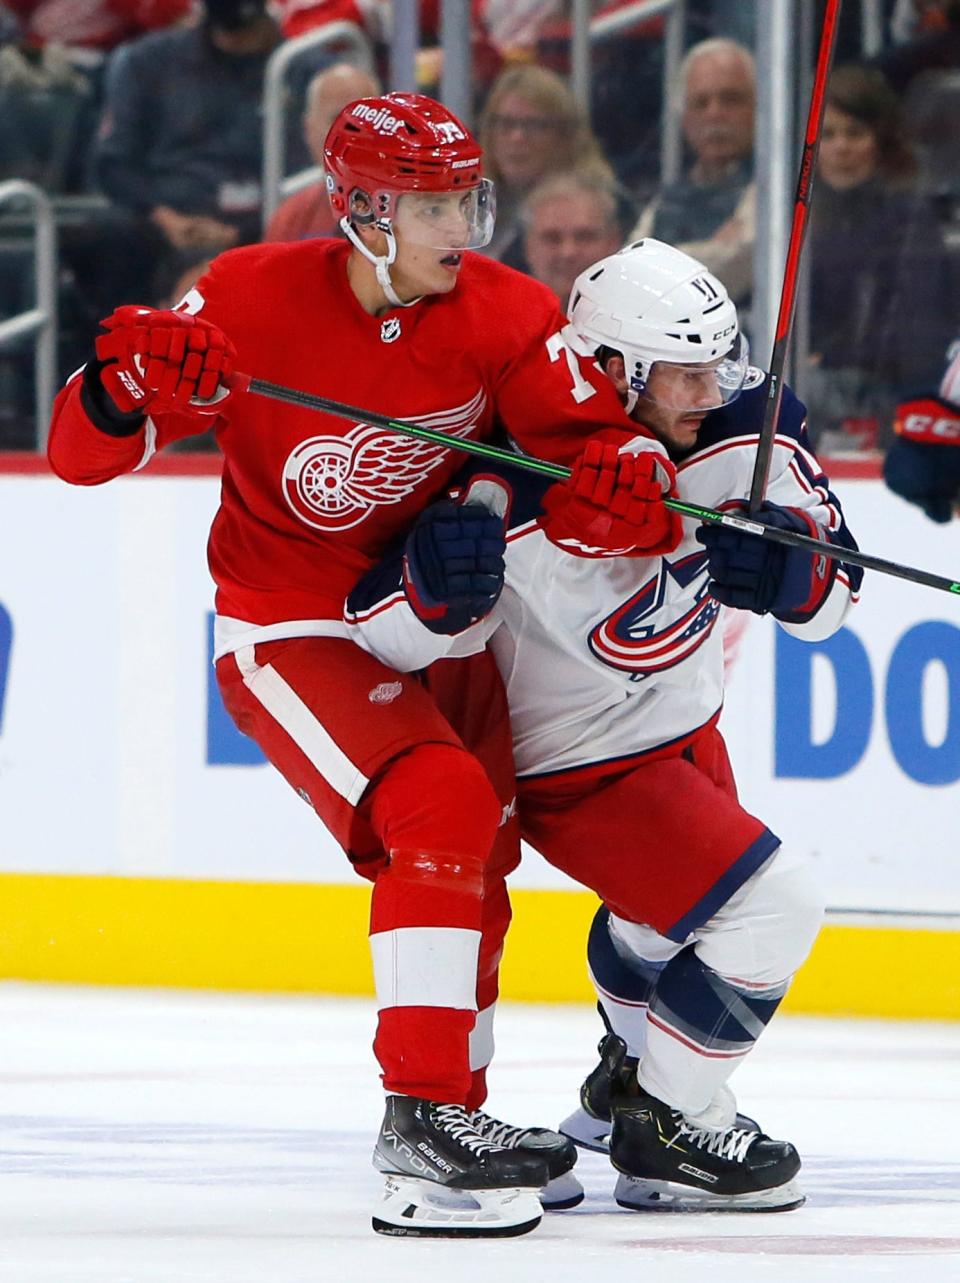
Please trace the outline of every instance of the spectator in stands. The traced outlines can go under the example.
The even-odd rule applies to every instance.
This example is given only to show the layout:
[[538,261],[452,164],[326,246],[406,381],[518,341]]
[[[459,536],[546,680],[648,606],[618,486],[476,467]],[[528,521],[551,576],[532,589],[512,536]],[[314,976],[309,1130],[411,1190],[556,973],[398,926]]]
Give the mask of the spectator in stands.
[[[949,264],[932,206],[913,186],[914,160],[904,141],[898,99],[878,70],[853,65],[836,69],[828,83],[818,165],[818,186],[812,206],[810,234],[811,362],[804,393],[822,450],[873,444],[878,426],[891,422],[893,405],[911,392],[935,385],[952,332],[947,322],[956,314],[950,303]],[[859,442],[853,438],[854,427],[864,435]]]
[[[192,0],[0,0],[0,105],[0,177],[15,176],[32,180],[52,194],[84,192],[89,187],[89,157],[99,115],[105,62],[110,51],[126,41],[185,20],[192,7]],[[20,19],[15,32],[9,32],[9,20]]]
[[21,33],[21,25],[14,13],[5,5],[0,2],[0,47],[14,43],[19,40]]
[[142,34],[167,27],[184,19],[192,8],[191,0],[60,0],[3,0],[0,10],[5,9],[20,19],[22,40],[26,46],[36,49],[51,43],[64,47],[80,66],[89,66],[115,47]]
[[629,238],[634,241],[650,235],[675,245],[702,262],[723,281],[732,297],[741,304],[751,291],[755,229],[755,190],[752,158],[755,100],[755,67],[750,51],[733,40],[715,37],[691,47],[681,65],[680,90],[683,135],[694,159],[683,179],[664,188],[643,211]]
[[[346,63],[338,63],[316,74],[308,86],[303,121],[304,134],[308,150],[315,164],[321,166],[323,162],[323,144],[330,126],[343,107],[355,100],[381,93],[379,82],[372,74]],[[264,237],[265,241],[292,241],[312,237],[337,235],[338,222],[330,207],[324,183],[321,179],[287,197],[278,207],[271,218]]]
[[[545,20],[562,7],[562,0],[461,0],[469,9],[471,78],[474,89],[483,95],[505,63],[534,60],[540,27]],[[285,38],[290,39],[313,29],[336,22],[349,21],[361,29],[385,63],[393,22],[391,0],[276,0],[275,9]],[[426,92],[436,88],[442,76],[441,21],[441,0],[418,0],[419,42],[416,60],[417,88]]]
[[611,183],[599,183],[590,171],[559,172],[546,178],[529,193],[522,205],[523,248],[527,272],[553,290],[565,308],[575,278],[591,264],[615,252],[622,242],[623,229],[618,217],[617,191]]
[[18,178],[33,182],[52,194],[60,194],[76,185],[76,178],[82,170],[81,152],[91,133],[95,112],[92,87],[85,74],[73,65],[62,46],[54,44],[31,48],[15,41],[0,46],[0,179]]
[[902,94],[916,76],[924,72],[957,71],[960,67],[960,0],[905,0],[905,5],[900,5],[894,19],[896,26],[902,25],[908,15],[913,19],[907,39],[894,44],[872,60],[872,64],[882,71],[891,86],[897,93]]
[[613,181],[613,172],[604,159],[587,119],[564,80],[553,72],[534,65],[519,65],[506,69],[494,83],[481,121],[480,138],[484,151],[487,176],[495,181],[497,194],[497,227],[488,252],[516,267],[521,253],[519,215],[522,200],[540,180],[552,173],[567,169],[589,167],[600,181]]
[[105,106],[96,155],[97,174],[106,194],[136,219],[147,271],[159,269],[162,278],[144,301],[156,298],[189,263],[234,245],[260,239],[263,75],[267,60],[280,40],[279,28],[266,11],[265,0],[204,0],[204,18],[197,26],[151,34],[118,49],[108,68]]
[[292,39],[310,30],[337,22],[349,22],[355,24],[373,41],[381,41],[389,36],[390,0],[277,0],[276,9],[284,38]]

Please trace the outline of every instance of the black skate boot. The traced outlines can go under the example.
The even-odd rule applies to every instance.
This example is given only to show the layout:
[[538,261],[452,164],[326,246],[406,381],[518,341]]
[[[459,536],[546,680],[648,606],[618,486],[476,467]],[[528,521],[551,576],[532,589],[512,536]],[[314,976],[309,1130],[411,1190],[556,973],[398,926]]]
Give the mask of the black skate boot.
[[582,1148],[596,1152],[608,1153],[611,1122],[611,1095],[627,1095],[636,1079],[637,1059],[626,1055],[626,1044],[615,1033],[609,1032],[598,1043],[599,1064],[588,1075],[580,1087],[580,1107],[560,1123],[558,1131]]
[[[636,1079],[638,1058],[626,1055],[626,1043],[615,1034],[608,1032],[597,1046],[601,1061],[582,1083],[580,1090],[581,1106],[559,1124],[559,1131],[582,1148],[596,1152],[609,1153],[612,1097],[636,1095],[639,1090]],[[759,1126],[754,1120],[740,1113],[735,1114],[735,1127],[745,1130],[760,1131]],[[729,1089],[723,1088],[721,1092],[725,1103],[729,1099],[732,1118],[735,1103]]]
[[532,1154],[546,1160],[549,1178],[548,1184],[540,1191],[540,1201],[545,1210],[564,1210],[578,1205],[584,1198],[583,1188],[571,1171],[577,1160],[577,1150],[571,1140],[555,1131],[539,1127],[521,1128],[502,1122],[480,1110],[474,1110],[467,1116],[477,1131],[494,1144]]
[[385,1116],[373,1154],[374,1166],[386,1176],[384,1196],[373,1217],[373,1228],[383,1234],[402,1236],[513,1236],[529,1232],[540,1222],[542,1211],[537,1192],[549,1179],[547,1160],[524,1149],[503,1147],[481,1135],[462,1106],[393,1095],[387,1097]]
[[744,1211],[786,1211],[800,1206],[805,1199],[794,1179],[800,1167],[800,1158],[792,1144],[771,1139],[759,1131],[733,1126],[715,1130],[692,1124],[683,1114],[642,1090],[639,1096],[614,1098],[613,1103],[610,1155],[614,1167],[630,1180],[618,1182],[616,1197],[619,1204],[634,1210],[686,1211],[721,1210]]

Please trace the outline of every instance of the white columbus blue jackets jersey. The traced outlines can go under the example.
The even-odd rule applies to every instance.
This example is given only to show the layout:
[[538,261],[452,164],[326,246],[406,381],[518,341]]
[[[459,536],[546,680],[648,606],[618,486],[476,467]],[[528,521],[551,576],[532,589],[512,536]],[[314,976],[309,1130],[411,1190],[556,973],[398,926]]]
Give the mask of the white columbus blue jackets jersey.
[[[540,775],[633,758],[687,737],[716,717],[723,702],[723,651],[720,604],[708,593],[707,550],[694,538],[698,522],[684,518],[684,538],[675,550],[663,557],[577,556],[550,543],[538,523],[540,501],[551,481],[510,467],[476,463],[460,474],[462,486],[478,475],[497,475],[512,491],[504,589],[492,613],[455,637],[435,635],[418,622],[402,591],[401,551],[362,579],[348,600],[344,616],[356,643],[401,672],[419,669],[443,657],[460,657],[491,645],[507,689],[518,776]],[[712,509],[748,495],[765,401],[762,372],[751,370],[745,391],[730,405],[709,413],[701,426],[696,448],[678,462],[678,497]],[[785,388],[766,497],[770,502],[805,510],[835,544],[855,548],[837,500],[808,443],[803,405]],[[843,564],[815,617],[802,624],[780,624],[797,637],[820,641],[839,628],[858,591],[862,570]],[[629,449],[662,449],[658,443],[638,436]]]

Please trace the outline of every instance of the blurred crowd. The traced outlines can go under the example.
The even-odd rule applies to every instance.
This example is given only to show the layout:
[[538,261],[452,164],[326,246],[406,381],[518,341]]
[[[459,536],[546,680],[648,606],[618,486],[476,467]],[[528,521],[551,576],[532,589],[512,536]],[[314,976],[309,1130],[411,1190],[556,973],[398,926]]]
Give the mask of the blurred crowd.
[[[173,305],[219,251],[248,242],[338,235],[319,169],[326,129],[343,105],[388,83],[392,6],[381,0],[0,0],[0,179],[27,178],[54,198],[59,233],[58,356],[61,377],[85,359],[100,319],[123,301]],[[684,56],[670,96],[683,134],[683,166],[676,180],[661,184],[664,17],[636,21],[591,51],[591,109],[584,111],[569,88],[570,6],[559,0],[470,0],[475,124],[497,192],[497,230],[487,252],[540,280],[565,302],[575,276],[594,260],[648,234],[678,245],[706,263],[725,283],[750,327],[754,245],[758,234],[753,163],[756,92],[754,4],[731,0],[687,0]],[[938,387],[960,315],[960,0],[884,0],[882,50],[863,58],[860,4],[846,5],[836,63],[829,82],[806,258],[804,349],[794,354],[792,379],[809,408],[814,439],[824,453],[886,448],[899,402]],[[264,74],[268,61],[283,41],[343,20],[362,30],[372,52],[369,66],[354,65],[335,45],[299,57],[285,87],[286,169],[308,177],[266,220],[262,192]],[[0,320],[34,306],[31,222],[15,203],[0,207]],[[0,450],[35,446],[30,348],[0,347]],[[438,0],[421,0],[418,87],[436,94],[442,72]],[[596,15],[618,10],[627,0],[593,4]]]

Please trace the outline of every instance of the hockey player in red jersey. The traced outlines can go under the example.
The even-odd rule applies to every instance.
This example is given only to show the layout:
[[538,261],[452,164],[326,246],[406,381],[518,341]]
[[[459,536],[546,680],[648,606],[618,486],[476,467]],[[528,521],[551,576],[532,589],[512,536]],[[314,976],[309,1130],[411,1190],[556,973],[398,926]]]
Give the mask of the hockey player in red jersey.
[[[486,773],[419,679],[396,673],[353,644],[342,618],[343,598],[426,504],[442,493],[461,459],[449,450],[231,390],[233,370],[431,425],[455,436],[485,438],[501,425],[527,450],[570,463],[592,433],[623,430],[623,411],[609,384],[565,347],[563,316],[546,288],[468,250],[489,240],[494,216],[492,189],[480,175],[481,151],[462,123],[424,96],[397,94],[350,104],[333,123],[325,150],[329,196],[348,239],[245,247],[222,255],[173,312],[124,306],[107,319],[93,359],[67,383],[54,407],[48,457],[55,472],[69,482],[91,486],[140,468],[165,444],[213,428],[224,457],[221,504],[209,539],[209,563],[217,586],[215,648],[217,677],[230,714],[316,812],[359,870],[374,880],[370,930],[379,1013],[375,1047],[389,1099],[376,1155],[388,1187],[374,1226],[389,1233],[520,1233],[536,1224],[541,1209],[533,1191],[572,1166],[576,1153],[555,1133],[506,1127],[479,1111],[492,1044],[484,1015],[496,994],[496,962],[509,915],[501,879],[516,847],[509,764],[492,761]],[[496,571],[503,540],[498,520],[460,508],[455,520],[486,530]],[[486,580],[479,575],[471,609],[482,614]],[[443,1186],[445,1207],[436,1212],[426,1190]],[[455,1190],[475,1191],[451,1207]]]
[[[803,860],[739,803],[718,721],[723,699],[722,607],[770,613],[798,639],[820,640],[839,628],[860,584],[860,570],[725,527],[688,525],[673,532],[661,487],[648,484],[657,467],[672,480],[681,499],[714,508],[738,505],[749,488],[765,401],[764,374],[750,366],[734,307],[720,282],[688,255],[649,239],[596,263],[578,278],[571,300],[568,343],[599,361],[635,421],[620,444],[591,444],[563,484],[497,465],[511,501],[503,593],[487,615],[454,637],[431,634],[410,604],[410,584],[432,575],[421,554],[422,533],[442,504],[423,511],[398,567],[385,564],[356,587],[344,616],[370,651],[400,668],[469,654],[490,641],[506,683],[518,777],[521,832],[550,862],[598,893],[605,902],[591,932],[588,955],[609,1029],[600,1064],[583,1087],[583,1108],[562,1127],[592,1148],[608,1148],[619,1172],[617,1200],[630,1207],[787,1210],[803,1201],[795,1178],[801,1162],[792,1144],[770,1139],[738,1112],[726,1082],[770,1020],[818,930],[822,902]],[[840,548],[853,547],[839,504],[808,445],[803,407],[787,388],[774,447],[767,499],[755,520],[808,534]],[[488,463],[465,469],[461,483],[499,507]]]

